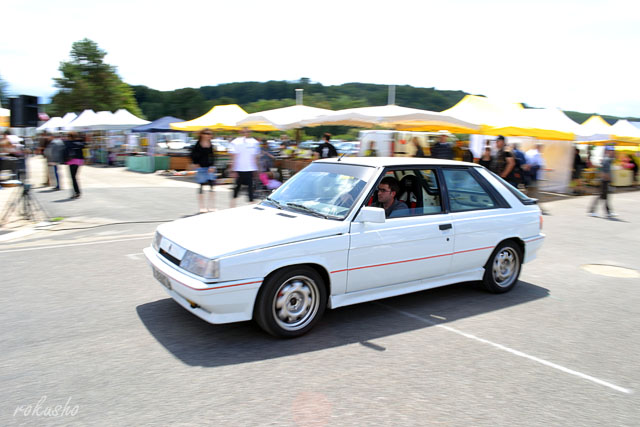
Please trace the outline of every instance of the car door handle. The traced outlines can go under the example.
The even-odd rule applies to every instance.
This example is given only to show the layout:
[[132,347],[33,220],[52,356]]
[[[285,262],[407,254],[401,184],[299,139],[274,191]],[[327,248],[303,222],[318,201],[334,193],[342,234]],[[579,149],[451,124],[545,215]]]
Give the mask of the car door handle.
[[439,227],[440,230],[445,230],[450,229],[452,228],[452,224],[440,224]]

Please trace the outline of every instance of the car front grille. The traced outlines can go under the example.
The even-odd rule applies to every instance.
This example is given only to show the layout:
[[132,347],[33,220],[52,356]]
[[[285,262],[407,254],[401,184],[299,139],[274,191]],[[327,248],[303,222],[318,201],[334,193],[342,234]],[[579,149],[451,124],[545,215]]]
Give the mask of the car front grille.
[[165,249],[160,248],[158,253],[174,264],[179,266],[180,264],[180,260],[176,258],[164,250]]

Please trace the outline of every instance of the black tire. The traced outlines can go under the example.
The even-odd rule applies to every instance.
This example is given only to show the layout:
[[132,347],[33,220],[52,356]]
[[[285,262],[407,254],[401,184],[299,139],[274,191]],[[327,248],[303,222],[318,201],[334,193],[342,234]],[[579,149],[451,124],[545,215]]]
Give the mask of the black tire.
[[518,280],[521,271],[522,259],[522,252],[519,246],[513,240],[508,240],[503,242],[496,248],[487,262],[483,279],[484,286],[489,292],[496,293],[502,293],[507,292],[515,286]]
[[308,332],[322,316],[325,310],[327,301],[327,291],[324,281],[316,271],[310,267],[301,266],[282,269],[266,280],[259,294],[254,311],[254,318],[260,327],[269,333],[277,337],[288,338],[298,337]]

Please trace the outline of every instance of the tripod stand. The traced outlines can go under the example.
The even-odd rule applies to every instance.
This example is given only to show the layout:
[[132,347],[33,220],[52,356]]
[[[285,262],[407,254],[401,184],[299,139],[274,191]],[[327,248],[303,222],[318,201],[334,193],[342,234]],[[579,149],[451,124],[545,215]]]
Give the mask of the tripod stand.
[[42,206],[31,194],[31,185],[20,182],[19,186],[21,187],[18,191],[14,193],[8,203],[7,207],[3,213],[0,221],[0,225],[4,225],[11,219],[11,214],[17,211],[26,220],[37,220],[38,214],[45,220],[48,218],[46,212]]

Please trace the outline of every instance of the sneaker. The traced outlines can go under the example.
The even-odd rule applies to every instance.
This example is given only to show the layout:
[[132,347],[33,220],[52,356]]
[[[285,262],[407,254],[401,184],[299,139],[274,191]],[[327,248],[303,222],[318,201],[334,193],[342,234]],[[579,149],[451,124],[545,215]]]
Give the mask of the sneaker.
[[613,218],[618,216],[618,214],[613,212],[611,212],[608,214],[608,218]]
[[597,217],[598,215],[594,212],[589,212],[588,215],[592,217]]

